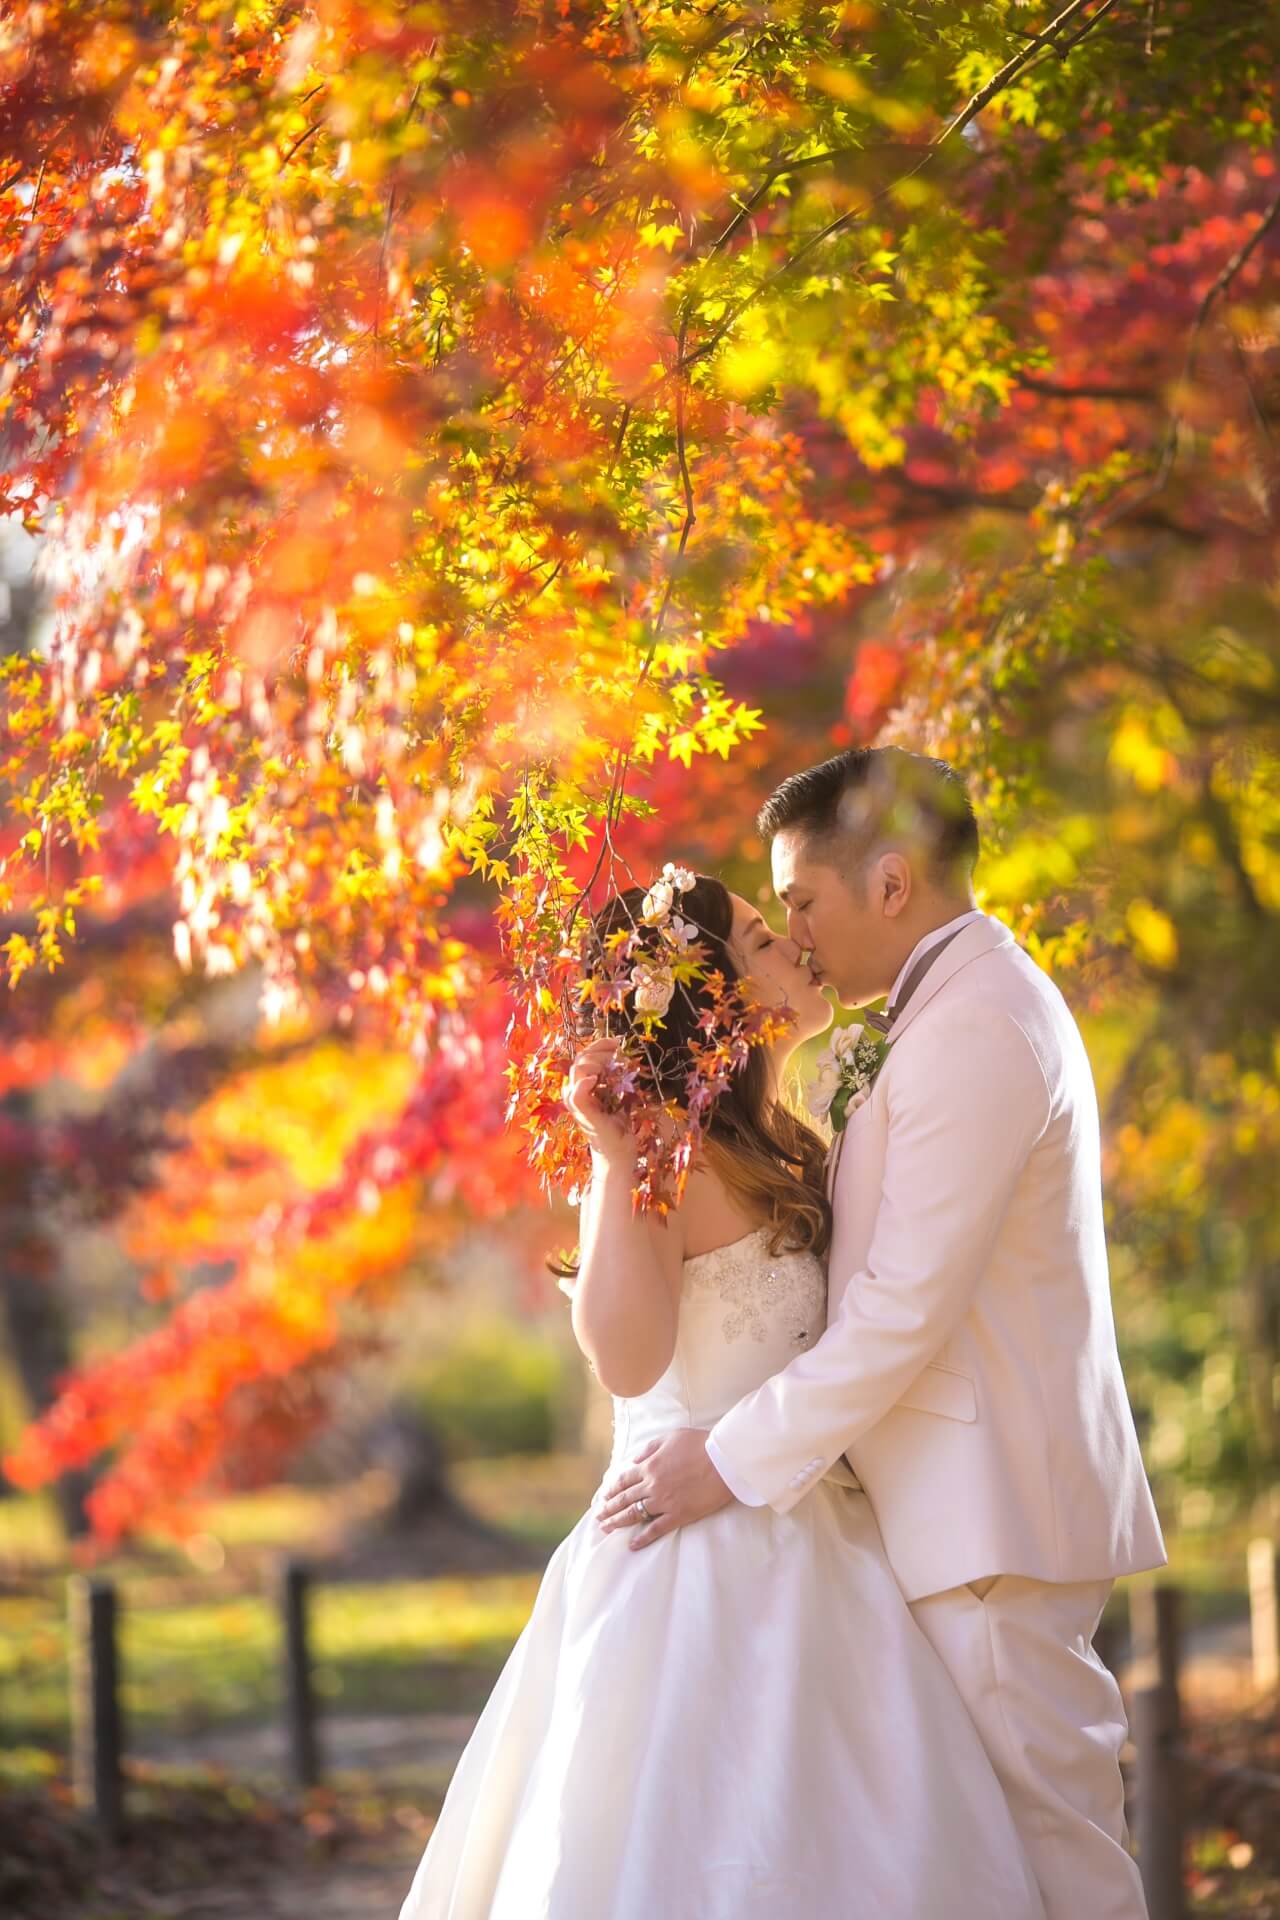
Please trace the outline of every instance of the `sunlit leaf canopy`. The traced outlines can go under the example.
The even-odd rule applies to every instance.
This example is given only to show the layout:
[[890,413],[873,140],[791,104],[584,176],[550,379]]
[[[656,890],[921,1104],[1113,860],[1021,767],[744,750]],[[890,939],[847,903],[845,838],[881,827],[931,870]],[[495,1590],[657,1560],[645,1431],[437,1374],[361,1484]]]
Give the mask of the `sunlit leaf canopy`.
[[[1237,1287],[1280,1262],[1264,1179],[1274,1144],[1277,837],[1274,447],[1280,194],[1273,118],[1280,23],[1270,6],[1112,0],[972,5],[41,6],[10,14],[0,59],[4,505],[38,531],[53,611],[41,644],[5,663],[3,946],[17,1002],[102,919],[127,915],[144,876],[172,880],[174,955],[197,978],[259,967],[273,1016],[305,1007],[412,1050],[421,1080],[398,1121],[357,1139],[325,1214],[456,1159],[498,1208],[529,1191],[526,1158],[502,1144],[506,1095],[552,1183],[576,1165],[560,1105],[566,925],[608,890],[673,858],[741,859],[768,780],[849,740],[902,739],[947,753],[969,772],[996,845],[985,895],[1104,1022],[1097,1043],[1114,1112],[1112,1186],[1132,1230],[1117,1258],[1136,1283],[1207,1263]],[[99,1438],[130,1431],[111,1375]],[[73,1411],[63,1439],[92,1454]],[[1253,1381],[1255,1425],[1275,1396]]]

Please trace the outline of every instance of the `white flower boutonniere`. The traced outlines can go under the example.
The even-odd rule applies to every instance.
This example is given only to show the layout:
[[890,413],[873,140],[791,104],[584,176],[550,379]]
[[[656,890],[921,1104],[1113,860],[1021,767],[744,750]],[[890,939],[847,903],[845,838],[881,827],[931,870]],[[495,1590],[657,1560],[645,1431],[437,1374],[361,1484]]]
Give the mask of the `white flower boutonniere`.
[[835,1133],[843,1131],[849,1115],[867,1100],[887,1052],[887,1039],[860,1025],[840,1028],[818,1060],[816,1075],[808,1084],[806,1091],[810,1110],[817,1118],[828,1117]]

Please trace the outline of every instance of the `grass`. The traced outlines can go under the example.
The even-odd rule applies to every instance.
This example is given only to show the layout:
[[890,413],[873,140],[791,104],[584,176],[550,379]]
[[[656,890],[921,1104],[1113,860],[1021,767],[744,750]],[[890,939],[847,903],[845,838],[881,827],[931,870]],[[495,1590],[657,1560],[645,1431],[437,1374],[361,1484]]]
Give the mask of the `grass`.
[[[528,1616],[537,1587],[537,1574],[316,1589],[311,1618],[315,1689],[323,1704],[341,1711],[415,1713],[477,1708]],[[173,1735],[275,1717],[281,1697],[279,1616],[267,1597],[246,1594],[221,1602],[121,1607],[122,1705],[128,1726],[139,1733]],[[67,1635],[63,1611],[53,1601],[0,1599],[0,1695],[3,1699],[2,1741],[65,1751],[68,1739]]]

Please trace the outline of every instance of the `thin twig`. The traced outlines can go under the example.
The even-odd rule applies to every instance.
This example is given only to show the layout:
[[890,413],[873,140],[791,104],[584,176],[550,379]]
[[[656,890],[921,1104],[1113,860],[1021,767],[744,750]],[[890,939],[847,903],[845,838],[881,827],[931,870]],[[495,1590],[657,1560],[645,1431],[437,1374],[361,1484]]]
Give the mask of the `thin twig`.
[[1189,334],[1180,375],[1174,390],[1174,402],[1154,473],[1148,484],[1129,502],[1115,507],[1098,522],[1099,531],[1106,531],[1117,521],[1145,504],[1166,486],[1175,466],[1183,421],[1180,396],[1189,384],[1194,371],[1201,338],[1211,312],[1280,217],[1280,196],[1279,192],[1273,199],[1254,231],[1224,265],[1202,298]]
[[1273,446],[1275,438],[1269,418],[1263,405],[1243,346],[1233,329],[1227,328],[1235,359],[1247,394],[1255,424],[1267,442]]
[[323,120],[317,120],[308,127],[292,144],[279,163],[282,170],[286,166],[298,151],[320,128],[324,124]]
[[1103,0],[1097,11],[1076,33],[1060,43],[1050,47],[1049,54],[1063,62],[1078,43],[1093,31],[1106,15],[1118,4],[1120,0]]
[[613,445],[609,467],[606,474],[606,480],[612,477],[619,459],[633,410],[632,402],[626,401],[622,407]]
[[379,343],[387,249],[396,205],[397,186],[393,185],[388,196],[387,210],[380,245],[376,273],[377,285],[372,335],[375,352]]

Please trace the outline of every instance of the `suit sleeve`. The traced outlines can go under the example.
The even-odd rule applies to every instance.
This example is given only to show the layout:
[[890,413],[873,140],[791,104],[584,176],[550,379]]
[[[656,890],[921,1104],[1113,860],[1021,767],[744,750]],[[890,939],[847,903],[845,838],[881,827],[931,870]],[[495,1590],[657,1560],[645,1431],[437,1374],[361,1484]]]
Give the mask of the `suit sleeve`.
[[712,1429],[708,1447],[727,1484],[745,1489],[785,1513],[843,1452],[883,1417],[950,1337],[969,1306],[1029,1154],[1048,1123],[1051,1097],[1030,1040],[1003,1009],[969,1005],[948,1013],[941,1046],[905,1048],[884,1067],[888,1125],[882,1192],[866,1265],[847,1279],[837,1313],[816,1345],[735,1405]]

